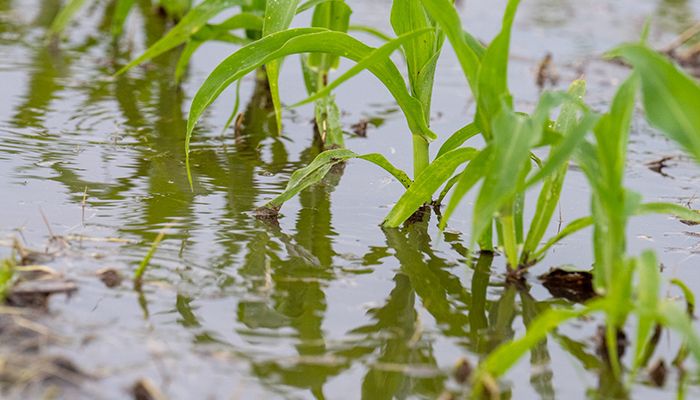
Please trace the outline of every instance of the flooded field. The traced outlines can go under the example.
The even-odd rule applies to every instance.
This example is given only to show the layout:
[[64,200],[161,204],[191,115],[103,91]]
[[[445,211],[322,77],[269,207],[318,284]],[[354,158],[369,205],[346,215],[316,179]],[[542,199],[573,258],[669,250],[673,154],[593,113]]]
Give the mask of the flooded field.
[[[474,366],[501,343],[523,335],[533,318],[549,307],[575,304],[557,289],[550,291],[538,277],[554,267],[590,268],[593,260],[589,228],[557,245],[518,285],[507,282],[504,256],[469,252],[470,214],[465,203],[453,216],[446,231],[440,234],[435,214],[402,229],[383,229],[379,225],[403,190],[386,172],[360,160],[349,161],[284,206],[279,224],[256,220],[254,210],[283,190],[292,172],[308,164],[321,150],[314,134],[312,106],[284,111],[282,136],[276,136],[267,87],[249,76],[241,84],[242,124],[222,132],[234,102],[234,90],[227,90],[196,127],[191,156],[194,190],[188,185],[184,147],[188,107],[194,93],[213,68],[235,48],[224,43],[205,44],[192,61],[182,86],[171,77],[179,57],[176,50],[115,78],[114,72],[163,35],[169,26],[150,10],[150,2],[138,0],[121,39],[114,42],[105,27],[103,2],[87,7],[60,43],[47,43],[46,31],[62,4],[59,0],[0,0],[0,258],[10,257],[18,247],[26,264],[39,265],[61,292],[48,297],[14,299],[15,303],[48,301],[45,307],[0,308],[0,387],[3,398],[117,399],[136,398],[151,385],[167,399],[326,399],[458,398],[468,390],[455,370],[465,360]],[[539,62],[550,52],[558,79],[549,86],[563,89],[581,75],[588,81],[587,101],[596,109],[604,110],[629,68],[602,60],[601,54],[621,42],[638,40],[647,16],[652,18],[650,43],[660,49],[700,18],[700,0],[524,0],[515,23],[511,51],[510,84],[520,109],[532,110],[540,93],[536,80]],[[679,339],[664,332],[654,359],[663,359],[669,369],[661,385],[644,371],[625,396],[597,353],[598,319],[579,319],[560,328],[508,373],[501,383],[502,398],[520,399],[700,398],[695,364],[688,360],[686,372],[671,365]],[[367,72],[337,90],[347,147],[359,153],[380,152],[402,169],[411,170],[407,124],[387,91]],[[700,209],[700,167],[647,123],[639,111],[633,123],[626,184],[650,201],[661,200]],[[666,278],[678,278],[700,294],[700,228],[663,215],[633,218],[627,246],[631,255],[649,247],[657,251]],[[446,48],[438,67],[431,127],[438,133],[455,132],[475,106],[451,48]],[[465,25],[478,38],[489,41],[497,32],[505,1],[459,1]],[[579,167],[571,166],[556,218],[563,224],[590,213],[588,185]],[[352,0],[353,22],[387,30],[390,0]],[[296,57],[289,57],[282,68],[282,102],[290,104],[307,97]],[[138,289],[130,278],[160,232],[166,232]],[[362,121],[367,122],[366,138],[353,133]],[[677,288],[663,287],[664,295],[682,296]]]

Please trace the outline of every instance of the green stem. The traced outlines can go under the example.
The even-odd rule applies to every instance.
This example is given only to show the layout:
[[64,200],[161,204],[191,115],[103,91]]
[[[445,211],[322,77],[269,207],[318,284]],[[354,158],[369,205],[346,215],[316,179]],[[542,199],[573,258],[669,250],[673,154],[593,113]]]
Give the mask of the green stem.
[[419,135],[413,134],[413,151],[414,173],[414,180],[418,177],[429,164],[429,144],[423,137]]
[[510,269],[518,269],[518,243],[514,218],[513,213],[513,205],[511,201],[505,205],[501,211],[501,215],[500,220],[502,228],[503,244]]

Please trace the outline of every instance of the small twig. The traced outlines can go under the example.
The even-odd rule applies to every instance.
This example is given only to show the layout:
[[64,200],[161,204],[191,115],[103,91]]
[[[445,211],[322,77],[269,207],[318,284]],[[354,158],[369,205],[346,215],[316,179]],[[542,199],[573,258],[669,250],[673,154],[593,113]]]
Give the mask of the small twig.
[[86,186],[84,191],[83,198],[81,204],[81,223],[84,228],[85,225],[85,212],[87,196],[88,187]]
[[53,232],[51,228],[48,220],[40,206],[39,211],[46,226],[50,236],[50,239],[54,239],[57,237]]
[[699,22],[687,29],[683,32],[677,37],[666,47],[661,51],[668,53],[675,51],[678,48],[694,37],[696,35],[700,33],[700,22]]

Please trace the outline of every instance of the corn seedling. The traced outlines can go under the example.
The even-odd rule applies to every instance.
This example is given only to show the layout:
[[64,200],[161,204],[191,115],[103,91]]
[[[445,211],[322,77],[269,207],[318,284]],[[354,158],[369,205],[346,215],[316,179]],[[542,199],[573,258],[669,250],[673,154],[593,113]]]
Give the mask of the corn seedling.
[[[633,215],[654,212],[674,214],[695,221],[700,219],[698,213],[673,204],[661,203],[642,203],[639,195],[624,188],[624,174],[627,142],[636,93],[641,83],[648,118],[692,153],[694,140],[698,138],[696,126],[671,124],[654,107],[662,108],[684,94],[690,99],[699,94],[698,85],[658,55],[642,45],[626,45],[615,50],[612,54],[632,58],[640,66],[620,88],[608,113],[602,116],[594,129],[595,143],[585,141],[576,153],[576,159],[588,178],[593,192],[591,201],[595,263],[593,276],[596,290],[606,296],[590,302],[580,309],[553,309],[544,313],[528,329],[525,337],[503,345],[492,353],[482,364],[476,378],[477,392],[492,385],[494,378],[504,374],[523,355],[566,320],[593,313],[603,313],[606,321],[605,337],[611,369],[618,378],[622,370],[617,352],[617,331],[623,327],[630,313],[638,317],[636,338],[630,378],[647,363],[658,340],[653,333],[655,327],[667,327],[678,331],[684,339],[678,359],[689,350],[700,361],[700,340],[692,325],[691,318],[694,306],[694,297],[684,284],[676,280],[672,283],[682,288],[687,301],[687,311],[674,302],[660,300],[661,275],[658,262],[653,252],[647,251],[637,258],[626,258],[625,238],[627,221]],[[684,107],[678,107],[675,116],[682,122],[694,118],[695,113]],[[662,72],[668,82],[661,87],[653,87]]]

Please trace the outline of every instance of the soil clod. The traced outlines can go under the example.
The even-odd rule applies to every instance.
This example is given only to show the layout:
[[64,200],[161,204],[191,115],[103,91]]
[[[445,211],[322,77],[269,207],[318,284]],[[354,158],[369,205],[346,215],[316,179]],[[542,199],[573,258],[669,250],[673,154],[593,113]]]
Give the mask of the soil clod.
[[654,386],[661,387],[665,385],[667,374],[667,368],[663,359],[659,359],[651,366],[648,372],[649,377],[651,382]]
[[553,297],[563,298],[576,303],[582,303],[588,301],[596,296],[592,282],[593,277],[591,273],[587,271],[570,271],[559,268],[552,268],[549,272],[538,277]]
[[267,222],[276,221],[279,217],[279,212],[280,208],[271,206],[263,206],[256,209],[254,214],[256,218]]
[[360,137],[367,137],[367,128],[368,130],[369,121],[365,119],[363,119],[358,122],[352,125],[351,128],[354,134]]
[[97,271],[97,275],[100,279],[105,285],[106,287],[111,288],[117,287],[122,284],[123,279],[122,275],[116,269],[110,268],[105,268]]
[[150,380],[146,379],[141,379],[134,384],[131,390],[134,400],[165,400],[166,398],[154,384]]
[[454,377],[458,383],[463,384],[467,382],[471,375],[473,369],[471,364],[466,358],[461,358],[457,363],[456,367],[454,371]]

